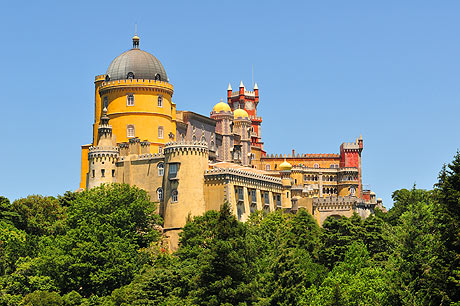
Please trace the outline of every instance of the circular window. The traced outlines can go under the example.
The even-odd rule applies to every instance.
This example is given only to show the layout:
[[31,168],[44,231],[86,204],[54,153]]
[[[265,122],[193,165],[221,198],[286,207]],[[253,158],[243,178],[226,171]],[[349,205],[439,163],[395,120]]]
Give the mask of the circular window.
[[134,79],[134,73],[132,72],[128,72],[127,77],[127,79]]

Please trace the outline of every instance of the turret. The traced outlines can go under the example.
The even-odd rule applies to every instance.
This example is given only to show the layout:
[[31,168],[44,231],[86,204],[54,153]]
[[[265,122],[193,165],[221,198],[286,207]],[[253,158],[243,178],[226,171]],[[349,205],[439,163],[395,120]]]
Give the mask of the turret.
[[251,121],[248,114],[245,110],[241,109],[234,110],[234,133],[239,135],[240,137],[241,152],[240,161],[243,166],[249,166],[251,163]]
[[119,155],[119,149],[116,145],[116,141],[115,137],[112,133],[112,127],[109,123],[109,118],[107,115],[107,109],[104,108],[100,119],[100,123],[98,129],[98,137],[97,146],[93,146],[89,148],[88,158],[89,164],[89,170],[87,174],[87,189],[90,189],[104,183],[112,183],[116,181],[116,165]]
[[[232,161],[231,151],[230,151],[233,146],[233,133],[232,129],[233,119],[233,114],[228,104],[224,103],[222,99],[221,101],[214,106],[210,117],[216,121],[216,133],[222,135],[222,145],[217,148],[217,155],[216,159],[219,161]],[[231,88],[229,84],[230,92],[231,94]]]
[[160,208],[160,213],[164,219],[164,229],[171,242],[171,245],[177,245],[179,231],[185,225],[187,218],[204,214],[206,207],[204,195],[204,174],[208,167],[208,147],[206,143],[196,142],[192,143],[180,142],[166,143],[164,150],[165,160],[165,169],[163,181],[164,191],[164,200]]
[[282,206],[283,209],[288,209],[292,208],[292,200],[291,202],[292,196],[291,192],[292,182],[291,173],[292,169],[292,165],[285,160],[284,161],[284,162],[279,165],[279,167],[283,190],[281,198]]

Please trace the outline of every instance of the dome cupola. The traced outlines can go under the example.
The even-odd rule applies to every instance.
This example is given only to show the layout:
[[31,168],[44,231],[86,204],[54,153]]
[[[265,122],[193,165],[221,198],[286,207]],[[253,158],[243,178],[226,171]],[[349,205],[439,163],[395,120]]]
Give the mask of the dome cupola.
[[282,171],[290,171],[292,169],[292,165],[288,162],[286,160],[279,165],[279,170]]
[[151,54],[145,51],[139,49],[139,38],[136,34],[133,38],[133,48],[123,53],[114,59],[109,66],[106,73],[106,80],[109,81],[129,79],[148,79],[169,82],[165,69],[159,60]]
[[249,118],[249,116],[247,112],[243,109],[236,109],[234,112],[234,119],[241,118]]
[[224,111],[225,112],[231,112],[231,110],[230,106],[226,103],[225,104],[221,98],[221,101],[218,103],[213,107],[213,111],[218,112]]

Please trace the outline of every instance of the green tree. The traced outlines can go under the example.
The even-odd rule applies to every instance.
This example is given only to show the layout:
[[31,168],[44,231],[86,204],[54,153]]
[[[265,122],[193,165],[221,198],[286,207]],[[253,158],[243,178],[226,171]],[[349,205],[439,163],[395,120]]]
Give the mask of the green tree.
[[39,257],[30,261],[30,265],[37,274],[51,278],[63,293],[74,290],[85,297],[95,294],[100,296],[107,295],[113,290],[129,283],[133,278],[135,274],[148,261],[148,256],[139,250],[146,247],[151,242],[159,239],[160,233],[154,229],[154,225],[160,222],[159,217],[153,213],[155,208],[145,192],[136,188],[126,185],[115,184],[101,186],[78,194],[68,207],[64,234],[55,237],[49,236],[41,239]]
[[[216,226],[211,229],[213,233],[211,238],[206,241],[201,253],[197,256],[198,268],[196,278],[196,285],[192,290],[191,294],[194,299],[193,302],[199,305],[243,305],[246,303],[250,303],[253,295],[251,284],[253,278],[252,271],[253,259],[255,255],[251,247],[246,241],[247,227],[244,223],[238,222],[231,212],[229,205],[225,203],[221,208],[219,212]],[[184,232],[188,229],[185,227]]]
[[64,303],[61,297],[58,293],[54,292],[42,291],[34,291],[34,292],[26,295],[23,300],[22,299],[21,305],[28,306],[59,306],[64,305]]
[[321,285],[314,285],[300,293],[302,295],[299,299],[298,305],[319,305],[323,306],[360,305],[389,305],[389,287],[387,273],[383,268],[376,266],[371,259],[364,244],[360,242],[354,242],[348,248],[343,261],[339,262],[328,275],[324,280]]
[[53,197],[46,197],[39,195],[34,195],[19,199],[13,202],[13,209],[20,217],[16,225],[20,229],[24,230],[29,234],[38,236],[45,235],[50,235],[62,233],[63,229],[63,223],[66,217],[64,208],[62,207],[57,199]]
[[435,186],[435,195],[437,200],[434,212],[436,221],[436,226],[440,234],[445,249],[441,257],[445,263],[447,279],[445,284],[444,293],[444,300],[449,301],[460,301],[460,208],[460,152],[457,152],[452,162],[447,165],[444,165],[440,173],[438,182]]

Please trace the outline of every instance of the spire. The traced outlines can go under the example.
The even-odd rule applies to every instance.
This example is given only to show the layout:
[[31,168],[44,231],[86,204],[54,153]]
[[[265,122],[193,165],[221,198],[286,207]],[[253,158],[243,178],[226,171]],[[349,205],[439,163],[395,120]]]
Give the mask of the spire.
[[232,91],[232,88],[230,82],[227,89],[228,91]]
[[258,90],[259,89],[257,83],[255,83],[254,88],[254,90]]
[[245,87],[242,80],[241,80],[239,88],[244,88]]
[[139,38],[136,33],[135,35],[132,39],[133,43],[133,49],[139,49]]
[[363,140],[362,135],[362,133],[361,135],[360,133],[359,140]]

